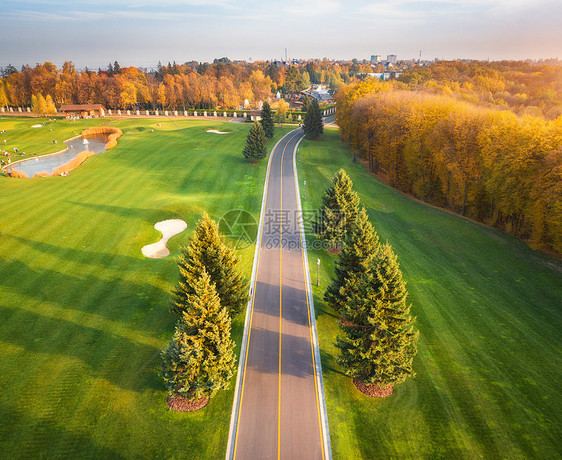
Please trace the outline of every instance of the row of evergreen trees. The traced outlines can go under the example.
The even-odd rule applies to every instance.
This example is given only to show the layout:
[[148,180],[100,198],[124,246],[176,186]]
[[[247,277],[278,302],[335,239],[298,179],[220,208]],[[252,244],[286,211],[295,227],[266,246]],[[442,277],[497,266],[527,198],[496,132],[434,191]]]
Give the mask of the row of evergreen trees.
[[340,314],[340,324],[343,335],[337,339],[336,345],[339,350],[338,361],[344,369],[346,374],[365,386],[392,389],[392,385],[403,382],[407,377],[415,375],[411,364],[417,351],[416,342],[419,334],[414,329],[414,319],[410,314],[411,305],[407,303],[407,291],[397,259],[389,243],[382,244],[368,217],[365,207],[360,207],[359,197],[352,187],[352,181],[343,169],[336,173],[324,197],[318,220],[313,224],[318,238],[327,239],[333,244],[338,241],[344,243],[335,265],[335,276],[325,293],[324,298],[328,305]]
[[182,254],[178,261],[179,279],[172,295],[171,311],[179,317],[172,340],[162,352],[162,375],[169,393],[169,401],[184,400],[191,402],[207,400],[220,389],[227,387],[235,367],[234,343],[231,337],[231,321],[243,309],[248,297],[247,284],[239,267],[239,259],[235,252],[223,242],[216,223],[205,213],[198,223],[188,246],[182,249]]
[[[247,137],[245,146],[243,150],[243,154],[246,159],[251,162],[256,163],[265,158],[267,151],[267,139],[271,139],[274,135],[274,124],[273,115],[269,102],[264,102],[261,113],[261,122],[254,123]],[[317,100],[313,99],[307,106],[307,111],[303,125],[303,131],[308,139],[317,139],[323,132],[323,124],[322,115]]]
[[[245,146],[243,150],[243,154],[246,160],[253,163],[257,163],[266,157],[267,151],[267,139],[273,138],[274,134],[274,125],[273,114],[269,103],[266,101],[263,105],[261,113],[261,122],[254,123],[247,137]],[[307,106],[307,111],[303,125],[303,131],[308,139],[317,139],[323,132],[323,124],[322,115],[317,100],[313,99]]]

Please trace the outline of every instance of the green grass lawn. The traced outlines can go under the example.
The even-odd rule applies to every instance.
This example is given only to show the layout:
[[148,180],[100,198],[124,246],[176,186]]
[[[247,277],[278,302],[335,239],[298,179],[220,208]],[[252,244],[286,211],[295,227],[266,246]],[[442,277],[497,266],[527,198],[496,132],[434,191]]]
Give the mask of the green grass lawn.
[[562,288],[562,264],[530,249],[523,243],[505,234],[415,201],[376,180],[362,165],[351,163],[347,147],[342,144],[337,130],[326,130],[322,140],[301,143],[298,166],[301,181],[307,181],[305,209],[317,209],[329,179],[341,166],[347,170],[382,240],[389,240],[397,254],[409,289],[409,298],[420,332],[419,351],[413,365],[418,376],[397,387],[393,396],[382,400],[370,399],[357,392],[349,378],[344,376],[336,361],[335,337],[339,332],[336,314],[323,303],[322,296],[332,274],[335,256],[319,251],[309,251],[312,281],[316,282],[316,257],[321,259],[321,288],[313,287],[333,453],[335,459],[365,458],[560,458],[562,454],[562,347],[561,310]]
[[[0,218],[0,458],[224,458],[234,389],[234,378],[228,391],[219,392],[206,408],[196,413],[178,413],[166,410],[164,384],[158,377],[160,362],[159,353],[173,334],[175,319],[168,311],[169,292],[178,277],[174,257],[188,240],[196,221],[205,209],[215,220],[232,208],[243,208],[259,216],[266,165],[254,166],[245,163],[241,153],[250,125],[203,121],[136,119],[110,122],[124,131],[117,147],[88,160],[67,177],[12,179],[0,176],[1,211]],[[152,226],[159,220],[178,217],[187,221],[189,229],[168,242],[173,255],[164,259],[145,259],[140,247],[158,241],[161,235]],[[8,129],[11,141],[39,153],[49,153],[43,149],[45,128],[28,128],[38,120],[0,120],[0,129]],[[73,123],[56,121],[62,140],[102,120],[90,120]],[[245,274],[250,275],[254,246],[241,252]],[[240,346],[243,324],[242,313],[233,324],[234,338]],[[205,130],[224,127],[233,131],[227,135],[210,134]],[[289,130],[276,130],[276,139]]]

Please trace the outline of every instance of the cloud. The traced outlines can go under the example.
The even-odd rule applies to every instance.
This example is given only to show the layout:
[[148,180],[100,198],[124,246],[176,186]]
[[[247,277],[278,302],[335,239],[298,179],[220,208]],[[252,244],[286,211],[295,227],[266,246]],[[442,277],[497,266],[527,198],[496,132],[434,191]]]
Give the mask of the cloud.
[[285,13],[301,17],[302,16],[324,16],[336,13],[341,9],[341,3],[337,0],[292,0],[282,9]]

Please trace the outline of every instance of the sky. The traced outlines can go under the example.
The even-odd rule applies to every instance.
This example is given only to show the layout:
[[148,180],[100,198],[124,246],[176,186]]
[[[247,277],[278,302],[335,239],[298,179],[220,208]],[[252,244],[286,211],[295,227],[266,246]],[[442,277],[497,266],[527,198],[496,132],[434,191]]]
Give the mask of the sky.
[[0,0],[0,66],[30,64],[47,61],[60,65],[70,59],[79,68],[96,69],[116,60],[123,66],[153,67],[160,62],[210,61],[222,57],[247,60],[280,59],[287,47],[289,58],[369,59],[372,54],[397,54],[399,59],[418,58],[420,51],[423,59],[517,59],[562,58],[562,0],[383,0],[371,1],[349,0],[247,0]]

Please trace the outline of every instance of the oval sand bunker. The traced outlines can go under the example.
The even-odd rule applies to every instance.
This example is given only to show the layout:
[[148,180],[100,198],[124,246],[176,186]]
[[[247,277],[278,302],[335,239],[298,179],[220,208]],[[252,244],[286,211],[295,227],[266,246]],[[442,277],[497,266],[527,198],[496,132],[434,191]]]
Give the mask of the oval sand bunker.
[[158,222],[154,225],[154,228],[162,233],[162,238],[157,242],[143,247],[142,250],[143,255],[149,258],[162,258],[168,256],[170,252],[166,245],[166,244],[171,237],[184,231],[187,227],[186,222],[180,219],[171,219]]

